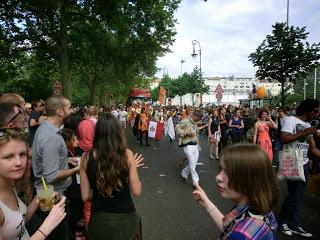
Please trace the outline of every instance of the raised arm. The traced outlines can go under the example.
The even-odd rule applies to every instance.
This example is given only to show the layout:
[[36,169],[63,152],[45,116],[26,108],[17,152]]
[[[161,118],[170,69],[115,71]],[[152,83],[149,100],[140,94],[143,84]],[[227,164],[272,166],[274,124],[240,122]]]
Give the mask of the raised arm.
[[127,162],[129,170],[129,184],[132,194],[137,197],[138,196],[141,194],[141,184],[138,173],[137,168],[140,164],[142,162],[143,158],[137,161],[136,162],[137,156],[138,155],[134,155],[131,150],[128,149],[127,152],[128,159]]

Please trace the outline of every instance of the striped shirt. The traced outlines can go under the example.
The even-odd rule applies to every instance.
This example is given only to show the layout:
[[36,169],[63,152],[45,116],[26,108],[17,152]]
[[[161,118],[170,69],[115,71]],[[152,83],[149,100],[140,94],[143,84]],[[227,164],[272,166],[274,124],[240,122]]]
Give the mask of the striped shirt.
[[276,239],[275,231],[277,227],[277,223],[274,215],[272,211],[266,216],[258,215],[251,214],[248,210],[249,206],[237,206],[230,211],[223,219],[223,228],[224,230],[219,239],[234,240],[267,240],[271,240]]
[[55,181],[61,170],[65,170],[69,169],[68,164],[68,151],[64,140],[61,134],[61,129],[53,125],[46,120],[44,123],[40,125],[35,135],[34,140],[32,147],[32,167],[36,182],[40,182],[42,176],[44,177],[47,183],[53,185],[55,191],[62,192],[66,190],[70,185],[72,181],[71,177],[66,178],[58,181]]

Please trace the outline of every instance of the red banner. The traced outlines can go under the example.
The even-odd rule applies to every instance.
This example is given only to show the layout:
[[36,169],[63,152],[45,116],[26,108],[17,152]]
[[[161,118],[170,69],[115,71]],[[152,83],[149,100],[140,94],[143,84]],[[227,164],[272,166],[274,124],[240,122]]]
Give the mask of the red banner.
[[160,87],[159,95],[159,99],[160,105],[164,105],[165,104],[166,90],[162,87]]

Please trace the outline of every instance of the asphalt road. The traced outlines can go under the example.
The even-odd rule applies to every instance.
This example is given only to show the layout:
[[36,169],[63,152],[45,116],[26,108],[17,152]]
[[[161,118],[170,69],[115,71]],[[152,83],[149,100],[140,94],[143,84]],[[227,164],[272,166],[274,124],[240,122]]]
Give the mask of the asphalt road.
[[[218,239],[219,235],[218,230],[204,209],[192,198],[192,182],[184,183],[180,177],[180,173],[182,168],[179,164],[179,160],[184,155],[181,149],[178,147],[176,142],[169,143],[168,139],[164,138],[160,141],[156,141],[150,140],[151,147],[144,146],[142,147],[136,142],[131,130],[129,128],[126,133],[128,145],[134,152],[143,153],[145,160],[145,165],[139,169],[139,174],[143,185],[142,194],[139,198],[134,199],[137,212],[142,216],[143,232],[143,240],[195,240]],[[218,171],[218,161],[208,159],[208,152],[209,146],[205,136],[199,141],[202,148],[198,162],[197,171],[200,177],[200,184],[220,210],[225,213],[233,206],[232,202],[221,197],[215,185],[215,176]],[[312,195],[307,191],[302,214],[302,226],[314,235],[313,239],[320,240],[320,198]],[[286,194],[286,188],[285,184],[280,182],[279,185],[281,195],[277,210]],[[288,237],[279,232],[277,236],[279,240],[294,239],[305,239],[301,237]]]

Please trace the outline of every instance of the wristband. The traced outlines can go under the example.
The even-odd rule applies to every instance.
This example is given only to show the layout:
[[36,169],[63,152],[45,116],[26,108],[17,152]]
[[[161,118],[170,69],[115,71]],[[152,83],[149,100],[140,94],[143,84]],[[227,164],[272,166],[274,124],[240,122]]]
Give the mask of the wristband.
[[39,227],[38,230],[46,239],[47,237],[47,235],[43,233],[40,229]]
[[210,209],[208,211],[209,214],[214,210],[218,208],[215,206]]

